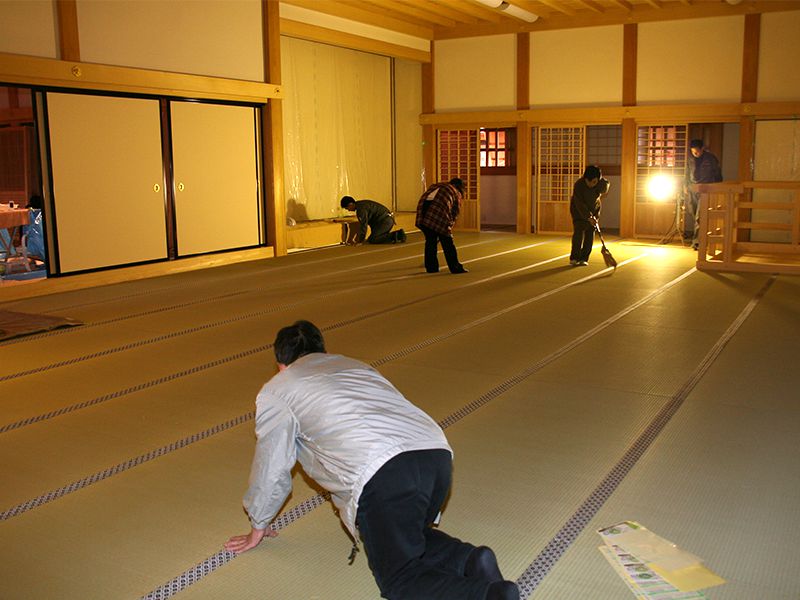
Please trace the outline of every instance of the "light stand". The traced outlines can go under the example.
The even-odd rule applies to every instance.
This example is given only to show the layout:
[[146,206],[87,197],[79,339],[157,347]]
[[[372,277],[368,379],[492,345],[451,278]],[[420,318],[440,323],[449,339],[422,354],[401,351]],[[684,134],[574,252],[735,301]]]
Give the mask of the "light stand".
[[682,245],[687,245],[687,240],[685,234],[685,225],[686,193],[680,190],[675,197],[675,216],[672,224],[669,230],[661,239],[658,244],[667,244],[673,242],[677,237]]

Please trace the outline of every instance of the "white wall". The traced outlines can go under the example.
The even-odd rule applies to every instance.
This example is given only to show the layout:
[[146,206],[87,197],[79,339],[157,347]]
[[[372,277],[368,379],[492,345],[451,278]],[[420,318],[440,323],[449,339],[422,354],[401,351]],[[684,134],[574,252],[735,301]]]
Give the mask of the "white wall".
[[81,57],[82,61],[141,68],[256,81],[264,81],[263,61],[261,3],[257,0],[160,0],[156,2],[136,0],[78,0],[77,7]]
[[647,23],[640,24],[638,30],[637,91],[637,103],[644,104],[690,102],[739,102],[741,95],[741,86],[744,34],[744,16]]
[[435,66],[434,70],[435,108],[436,112],[479,110],[507,110],[516,108],[516,38],[513,34],[437,41],[434,53]]
[[605,105],[621,103],[622,86],[623,26],[606,26],[586,29],[535,32],[531,34],[530,85],[530,101],[532,107],[564,105]]
[[0,52],[44,57],[49,58],[58,58],[56,41],[55,24],[55,2],[51,0],[0,0]]
[[800,11],[782,13],[770,13],[762,15],[759,58],[758,101],[797,101],[800,96]]

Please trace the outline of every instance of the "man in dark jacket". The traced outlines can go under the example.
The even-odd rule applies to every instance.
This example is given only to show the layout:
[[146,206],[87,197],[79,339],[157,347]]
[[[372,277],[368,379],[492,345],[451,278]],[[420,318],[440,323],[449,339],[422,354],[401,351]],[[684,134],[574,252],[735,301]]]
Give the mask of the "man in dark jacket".
[[582,177],[575,182],[570,203],[570,211],[573,221],[573,230],[570,264],[583,266],[588,265],[588,261],[592,248],[596,222],[601,209],[601,202],[609,190],[610,184],[602,175],[600,168],[595,165],[587,166]]
[[713,183],[722,181],[721,169],[717,157],[706,149],[702,139],[693,139],[690,143],[690,156],[687,161],[686,178],[686,190],[688,194],[689,204],[687,208],[693,217],[693,225],[692,242],[693,248],[697,249],[698,245],[699,223],[699,193],[690,190],[688,186],[698,183]]
[[439,263],[437,255],[439,242],[440,243],[450,272],[456,274],[468,272],[459,261],[452,235],[452,229],[460,210],[461,201],[464,191],[464,185],[462,179],[454,178],[447,182],[435,183],[428,188],[419,199],[416,216],[416,226],[425,234],[425,245],[424,258],[426,271],[430,273],[439,272]]
[[[393,215],[384,205],[371,200],[364,200],[356,201],[352,196],[343,196],[340,202],[341,207],[351,212],[355,212],[360,224],[360,231],[355,239],[355,243],[361,243],[365,240],[371,244],[406,242],[406,234],[402,229],[392,232],[395,222]],[[370,236],[366,238],[367,228],[370,228]]]

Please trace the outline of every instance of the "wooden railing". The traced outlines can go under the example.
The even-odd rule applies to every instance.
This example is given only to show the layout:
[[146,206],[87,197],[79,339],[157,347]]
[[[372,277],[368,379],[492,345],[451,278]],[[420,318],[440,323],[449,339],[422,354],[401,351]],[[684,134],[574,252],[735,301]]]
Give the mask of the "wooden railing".
[[700,230],[697,267],[702,270],[744,271],[759,271],[783,273],[800,273],[800,182],[760,182],[697,184],[691,189],[700,193]]

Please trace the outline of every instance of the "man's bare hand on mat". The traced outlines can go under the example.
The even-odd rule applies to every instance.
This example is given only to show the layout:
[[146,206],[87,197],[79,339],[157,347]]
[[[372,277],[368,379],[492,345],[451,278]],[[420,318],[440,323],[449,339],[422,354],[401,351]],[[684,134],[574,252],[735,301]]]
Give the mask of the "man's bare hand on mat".
[[252,528],[249,534],[240,535],[232,537],[224,544],[224,548],[237,554],[244,552],[253,548],[259,544],[264,537],[275,537],[279,534],[271,529],[258,529]]

